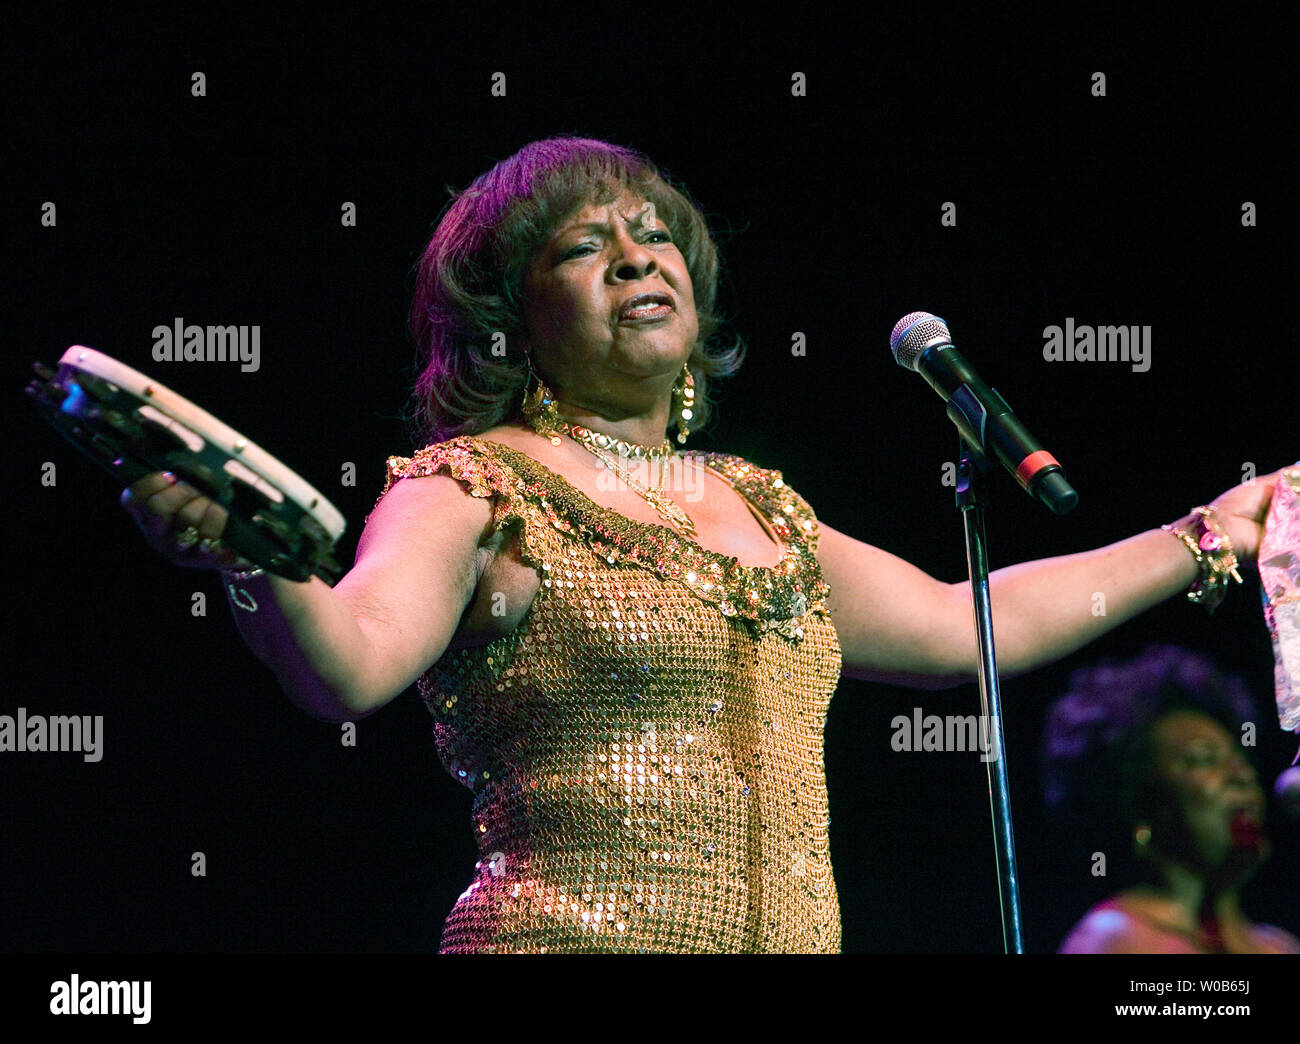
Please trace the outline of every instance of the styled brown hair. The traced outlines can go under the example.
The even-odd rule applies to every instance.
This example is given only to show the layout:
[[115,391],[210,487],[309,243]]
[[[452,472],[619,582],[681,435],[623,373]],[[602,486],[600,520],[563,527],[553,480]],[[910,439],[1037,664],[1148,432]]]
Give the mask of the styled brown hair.
[[523,282],[529,264],[559,224],[586,205],[607,205],[627,190],[652,203],[682,253],[691,277],[700,330],[689,361],[696,388],[693,428],[703,425],[709,416],[708,379],[735,373],[745,349],[738,337],[729,347],[712,344],[723,323],[716,310],[719,263],[717,248],[701,211],[682,188],[675,187],[646,156],[634,150],[593,139],[562,135],[529,144],[482,175],[450,201],[420,259],[409,320],[421,367],[414,389],[411,416],[418,437],[427,443],[484,431],[517,414],[528,377],[528,364],[519,342],[525,330]]

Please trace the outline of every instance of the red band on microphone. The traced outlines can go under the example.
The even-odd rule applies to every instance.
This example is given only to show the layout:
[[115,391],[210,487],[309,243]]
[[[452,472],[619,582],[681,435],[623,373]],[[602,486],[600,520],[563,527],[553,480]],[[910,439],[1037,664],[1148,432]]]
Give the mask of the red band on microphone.
[[1033,476],[1045,467],[1052,465],[1060,466],[1055,457],[1045,450],[1041,450],[1027,456],[1021,461],[1016,470],[1016,477],[1020,484],[1027,489]]

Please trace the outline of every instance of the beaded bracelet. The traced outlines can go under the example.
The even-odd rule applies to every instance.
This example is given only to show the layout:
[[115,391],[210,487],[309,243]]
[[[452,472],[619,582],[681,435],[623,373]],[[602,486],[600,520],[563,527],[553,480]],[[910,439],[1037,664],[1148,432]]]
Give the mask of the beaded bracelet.
[[1187,593],[1188,600],[1203,607],[1212,614],[1226,595],[1229,578],[1238,583],[1243,582],[1237,567],[1238,561],[1229,536],[1218,520],[1213,507],[1200,506],[1192,509],[1197,518],[1198,533],[1195,537],[1174,525],[1162,525],[1162,529],[1180,539],[1196,559],[1200,574]]
[[255,598],[245,589],[236,587],[236,583],[242,582],[265,574],[265,570],[259,566],[249,570],[222,569],[221,573],[232,602],[237,607],[247,612],[257,612],[258,604]]

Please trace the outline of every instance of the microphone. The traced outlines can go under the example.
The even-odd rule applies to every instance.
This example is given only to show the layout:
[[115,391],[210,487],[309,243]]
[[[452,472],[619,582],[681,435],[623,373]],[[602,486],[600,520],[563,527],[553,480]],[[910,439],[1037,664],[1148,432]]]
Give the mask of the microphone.
[[1294,818],[1300,818],[1300,767],[1293,767],[1287,769],[1279,775],[1275,783],[1274,791],[1279,806],[1289,815]]
[[1300,819],[1300,750],[1298,750],[1292,766],[1282,772],[1275,781],[1274,792],[1280,807],[1293,818]]
[[926,312],[912,312],[900,319],[891,332],[890,347],[898,364],[921,374],[948,404],[947,413],[967,442],[987,457],[996,457],[1024,490],[1060,516],[1076,506],[1079,496],[1066,479],[1058,461],[1028,432],[999,393],[985,384],[951,342],[948,328],[943,319]]

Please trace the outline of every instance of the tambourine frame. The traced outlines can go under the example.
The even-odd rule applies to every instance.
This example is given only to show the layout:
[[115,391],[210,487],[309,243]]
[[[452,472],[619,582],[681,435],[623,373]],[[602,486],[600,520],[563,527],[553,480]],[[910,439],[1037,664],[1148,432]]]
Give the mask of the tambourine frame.
[[342,515],[322,494],[261,448],[181,396],[105,354],[77,345],[63,353],[57,372],[36,363],[37,376],[26,388],[42,416],[65,438],[121,483],[128,485],[153,472],[169,471],[224,507],[230,515],[220,540],[238,554],[269,572],[299,582],[316,575],[332,585],[343,573],[330,552],[346,526]]

